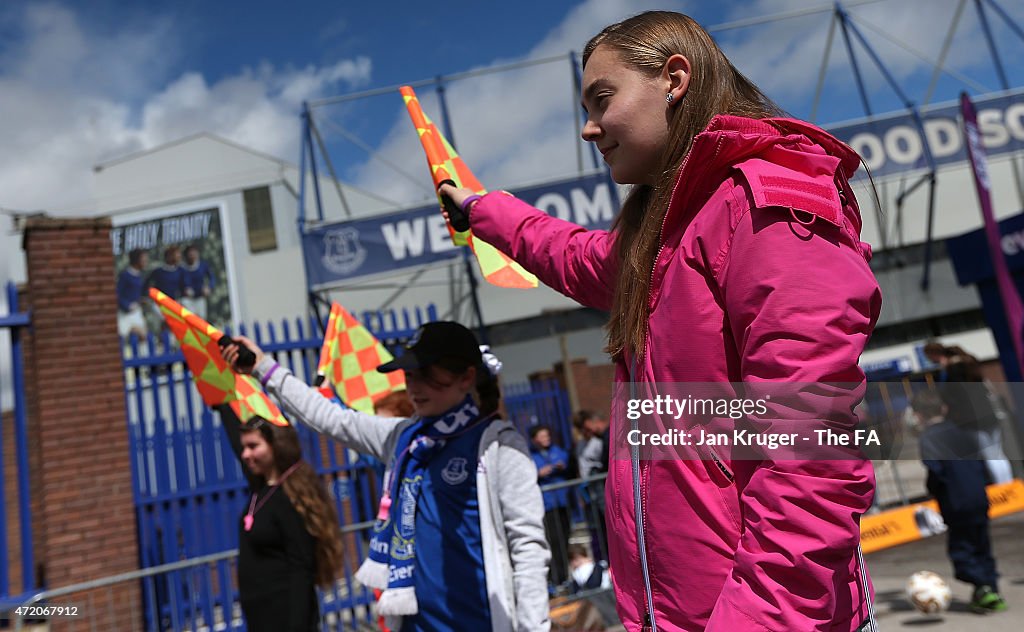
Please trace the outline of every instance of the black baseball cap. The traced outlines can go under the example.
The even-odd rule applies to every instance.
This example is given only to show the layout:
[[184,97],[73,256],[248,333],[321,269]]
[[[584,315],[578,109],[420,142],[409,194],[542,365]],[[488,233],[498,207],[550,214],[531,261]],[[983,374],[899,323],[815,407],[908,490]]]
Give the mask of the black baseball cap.
[[406,370],[418,369],[437,364],[443,360],[468,367],[481,364],[482,356],[477,339],[470,330],[457,322],[449,321],[438,321],[423,324],[406,344],[404,353],[393,360],[377,367],[377,372],[386,373],[401,369]]

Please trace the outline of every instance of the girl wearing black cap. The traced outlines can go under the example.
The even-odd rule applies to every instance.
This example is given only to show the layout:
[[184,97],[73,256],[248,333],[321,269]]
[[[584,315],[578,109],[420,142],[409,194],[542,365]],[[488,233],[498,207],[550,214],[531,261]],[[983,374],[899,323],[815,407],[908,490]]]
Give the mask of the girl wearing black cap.
[[[547,576],[550,554],[543,527],[544,510],[536,472],[525,441],[512,424],[497,417],[500,395],[495,374],[500,365],[491,355],[486,361],[472,332],[455,322],[436,322],[423,325],[398,358],[377,368],[383,373],[403,369],[415,413],[410,418],[384,418],[338,408],[261,352],[251,340],[237,338],[257,355],[254,373],[289,415],[359,451],[387,462],[384,490],[368,558],[356,575],[362,584],[383,590],[377,610],[388,618],[391,629],[409,632],[444,629],[510,631],[549,630]],[[224,348],[224,357],[234,365],[239,348],[234,344]]]

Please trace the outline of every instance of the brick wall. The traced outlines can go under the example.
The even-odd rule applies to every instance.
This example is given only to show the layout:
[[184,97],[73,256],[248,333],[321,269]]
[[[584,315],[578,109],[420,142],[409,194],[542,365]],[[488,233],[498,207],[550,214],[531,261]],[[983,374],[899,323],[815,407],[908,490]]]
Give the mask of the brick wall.
[[612,363],[592,366],[584,360],[575,360],[571,364],[581,409],[589,410],[598,414],[605,419],[609,419],[612,398],[615,367]]
[[[590,366],[586,359],[576,359],[571,362],[571,369],[574,379],[580,408],[597,413],[607,419],[610,413],[615,367],[612,363]],[[549,379],[556,379],[562,388],[567,390],[562,363],[557,363],[549,370],[534,373],[529,376],[530,381]]]
[[[37,558],[43,569],[47,587],[54,588],[137,569],[138,559],[120,346],[118,335],[114,264],[109,239],[110,219],[65,219],[39,218],[26,223],[24,242],[28,271],[28,302],[32,312],[32,328],[26,342],[26,363],[31,420],[31,437],[36,456],[32,469],[35,502],[33,525]],[[141,609],[136,586],[118,585],[102,607],[124,624]]]
[[[5,546],[8,564],[7,568],[10,591],[13,595],[28,590],[22,585],[20,518],[18,495],[18,467],[16,452],[13,411],[4,412],[0,421],[0,432],[2,432],[2,454],[3,470],[2,474],[4,489],[4,512],[7,542],[0,542],[0,546]],[[8,367],[0,367],[1,371]]]

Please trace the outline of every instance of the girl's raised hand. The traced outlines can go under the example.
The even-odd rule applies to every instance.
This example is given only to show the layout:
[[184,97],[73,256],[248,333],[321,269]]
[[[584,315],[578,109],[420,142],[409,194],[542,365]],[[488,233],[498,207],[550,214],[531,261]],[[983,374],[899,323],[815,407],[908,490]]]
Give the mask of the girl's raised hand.
[[[461,209],[466,199],[475,194],[473,190],[463,187],[456,187],[449,184],[443,184],[437,189],[441,195],[445,195],[452,199]],[[451,222],[448,212],[442,206],[442,213],[447,221]]]
[[[221,355],[236,372],[247,374],[251,374],[254,367],[260,363],[264,355],[262,351],[256,343],[244,336],[237,335],[232,338],[233,342],[225,346],[221,347]],[[240,350],[239,343],[243,345],[255,354],[255,361],[252,367],[239,367],[236,363],[238,359]]]

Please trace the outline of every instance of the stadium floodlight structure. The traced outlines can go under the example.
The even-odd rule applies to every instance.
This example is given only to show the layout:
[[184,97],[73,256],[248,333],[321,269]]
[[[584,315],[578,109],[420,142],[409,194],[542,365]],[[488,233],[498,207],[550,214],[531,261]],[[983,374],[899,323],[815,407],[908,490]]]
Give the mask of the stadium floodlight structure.
[[[817,120],[836,39],[840,39],[866,122],[877,118],[870,94],[862,62],[864,55],[908,114],[921,140],[920,162],[905,169],[924,169],[908,187],[903,180],[893,202],[896,211],[887,217],[877,196],[873,201],[881,250],[902,246],[904,204],[927,184],[924,266],[919,283],[923,291],[929,289],[936,202],[937,166],[920,108],[930,104],[941,76],[946,76],[976,92],[992,92],[979,81],[945,63],[968,0],[949,0],[948,7],[954,9],[937,59],[927,56],[865,18],[859,8],[894,0],[851,0],[841,3],[824,3],[793,10],[713,25],[708,30],[717,36],[729,31],[751,28],[818,15],[829,17],[820,24],[828,30],[808,118]],[[332,153],[342,143],[366,152],[372,162],[388,167],[396,182],[421,192],[420,202],[429,204],[434,192],[417,167],[402,163],[403,156],[381,152],[381,138],[371,142],[360,138],[360,119],[343,125],[327,113],[327,108],[352,104],[388,94],[397,109],[399,84],[324,98],[304,104],[302,166],[298,217],[300,235],[325,222],[323,185],[333,189],[342,222],[359,220],[339,181]],[[542,67],[568,63],[570,71],[563,75],[571,85],[563,105],[567,105],[565,127],[567,140],[571,129],[575,142],[570,159],[577,175],[595,173],[614,194],[619,193],[591,146],[585,148],[579,138],[583,118],[578,107],[581,69],[576,53],[569,53],[405,83],[433,96],[433,109],[446,136],[455,145],[457,111],[450,111],[447,92],[454,83],[469,80],[487,81],[496,73],[534,71]],[[433,259],[422,267],[408,270],[404,281],[395,282],[379,271],[368,282],[317,283],[307,273],[312,304],[329,304],[314,297],[333,288],[392,290],[379,300],[378,307],[387,307],[406,291],[434,283],[447,286],[453,295],[448,316],[457,317],[467,304],[471,306],[470,317],[482,326],[484,319],[478,295],[480,288],[473,265],[463,256],[459,276],[443,281],[424,281],[432,265],[435,269],[442,259]],[[1024,32],[997,0],[969,0],[974,3],[996,75],[1004,91],[1011,87],[989,21],[993,14],[1024,42]],[[880,54],[881,39],[930,66],[932,74],[924,95],[916,103],[891,69],[894,59]],[[1014,174],[1022,207],[1024,198],[1018,159],[1014,157]],[[451,276],[455,273],[453,252],[443,259]],[[460,142],[476,141],[472,134],[458,134]],[[515,190],[513,182],[488,182]],[[896,229],[896,244],[889,244],[890,229]],[[500,103],[515,114],[517,103]],[[459,146],[461,155],[472,154],[472,150]],[[330,175],[329,179],[319,175],[324,168]],[[384,191],[380,197],[390,197],[390,191]],[[316,206],[307,214],[307,204]],[[397,201],[389,209],[402,207]]]

